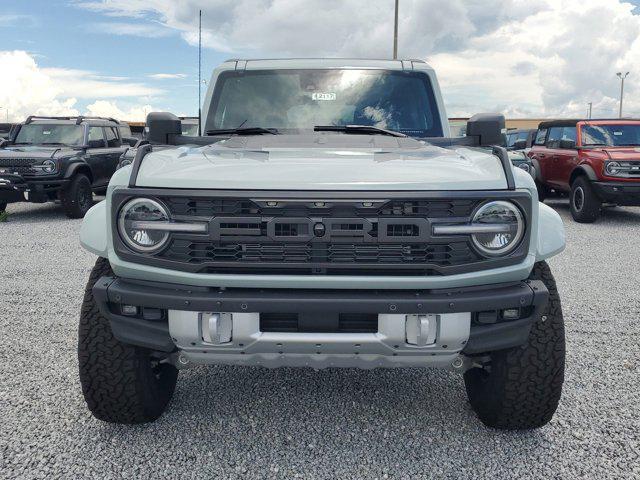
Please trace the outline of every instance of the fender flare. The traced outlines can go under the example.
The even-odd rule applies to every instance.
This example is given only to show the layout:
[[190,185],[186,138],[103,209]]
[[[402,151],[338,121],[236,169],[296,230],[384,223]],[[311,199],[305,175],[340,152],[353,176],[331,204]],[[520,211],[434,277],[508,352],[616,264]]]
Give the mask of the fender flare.
[[580,175],[586,175],[590,181],[597,181],[598,178],[595,172],[591,166],[587,164],[581,164],[574,168],[570,176],[569,184],[571,185],[576,178]]
[[91,183],[93,183],[94,178],[93,173],[90,166],[86,162],[82,161],[76,161],[71,163],[66,170],[64,177],[65,179],[69,179],[73,177],[77,173],[84,173],[88,176]]

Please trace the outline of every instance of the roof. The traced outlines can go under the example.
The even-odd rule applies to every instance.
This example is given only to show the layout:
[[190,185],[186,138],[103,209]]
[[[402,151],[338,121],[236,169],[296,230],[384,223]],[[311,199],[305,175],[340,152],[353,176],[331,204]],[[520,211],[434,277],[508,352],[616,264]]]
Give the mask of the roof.
[[576,126],[578,122],[593,123],[603,123],[618,124],[632,122],[640,122],[640,120],[636,119],[626,118],[619,118],[615,119],[564,119],[548,121],[540,123],[539,128],[564,127],[564,126],[571,127]]
[[68,116],[64,117],[60,116],[30,116],[25,120],[24,124],[28,124],[36,122],[41,123],[54,123],[58,124],[62,123],[69,124],[77,124],[75,125],[86,124],[100,126],[111,125],[115,124],[120,126],[121,122],[113,118],[107,117],[85,116]]
[[400,70],[411,70],[415,69],[426,70],[433,70],[424,60],[416,59],[377,59],[355,58],[272,58],[270,59],[229,59],[225,63],[235,63],[235,70],[292,69],[335,69],[344,68]]

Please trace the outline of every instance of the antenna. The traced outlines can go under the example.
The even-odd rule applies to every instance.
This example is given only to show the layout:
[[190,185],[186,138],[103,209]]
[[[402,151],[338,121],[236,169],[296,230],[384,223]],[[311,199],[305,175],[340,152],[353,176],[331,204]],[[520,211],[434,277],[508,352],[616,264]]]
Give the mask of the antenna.
[[393,54],[393,59],[395,60],[397,59],[398,43],[398,18],[399,4],[399,0],[395,0],[395,4],[394,27],[394,31]]
[[201,61],[202,39],[202,10],[199,10],[199,31],[198,54],[198,136],[202,136],[201,119],[202,121],[201,114],[202,116],[201,107],[201,83],[202,85],[201,76]]

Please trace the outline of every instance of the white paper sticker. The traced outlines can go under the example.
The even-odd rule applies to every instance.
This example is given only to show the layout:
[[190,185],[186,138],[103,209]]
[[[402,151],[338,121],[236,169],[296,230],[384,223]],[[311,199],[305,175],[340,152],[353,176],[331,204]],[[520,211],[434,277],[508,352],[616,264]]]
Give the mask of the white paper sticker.
[[336,99],[336,93],[322,92],[316,92],[312,93],[312,100],[319,101],[335,101]]

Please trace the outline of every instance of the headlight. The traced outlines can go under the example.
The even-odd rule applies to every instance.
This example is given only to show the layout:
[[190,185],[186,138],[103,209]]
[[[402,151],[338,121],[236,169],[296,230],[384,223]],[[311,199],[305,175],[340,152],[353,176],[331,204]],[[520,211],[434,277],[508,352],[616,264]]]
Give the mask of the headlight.
[[42,171],[43,173],[50,174],[55,173],[57,170],[57,165],[55,161],[50,159],[46,159],[42,164],[37,165],[33,165],[32,168]]
[[480,252],[488,256],[500,256],[505,255],[510,252],[518,245],[524,234],[525,226],[522,213],[518,207],[511,202],[503,201],[492,201],[481,206],[475,214],[472,221],[475,226],[481,227],[485,225],[487,231],[482,233],[475,233],[472,235],[473,243]]
[[530,172],[530,165],[527,163],[521,163],[517,165],[517,167],[523,170],[528,173]]
[[614,176],[618,176],[622,171],[621,164],[618,162],[613,161],[611,162],[607,162],[605,166],[605,172],[607,175]]
[[[166,208],[158,202],[154,200],[143,198],[136,198],[128,202],[121,208],[118,218],[118,229],[121,237],[128,246],[137,252],[146,253],[151,253],[160,250],[167,242],[169,238],[169,232],[165,229],[157,229],[161,225],[169,222],[169,216]],[[162,222],[162,224],[152,225],[157,222]]]

